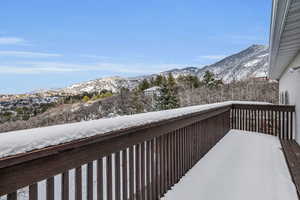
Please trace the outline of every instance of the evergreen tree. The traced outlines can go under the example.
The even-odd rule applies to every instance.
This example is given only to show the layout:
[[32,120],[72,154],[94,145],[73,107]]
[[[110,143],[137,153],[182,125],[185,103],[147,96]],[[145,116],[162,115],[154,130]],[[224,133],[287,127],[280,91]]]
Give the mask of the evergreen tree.
[[163,82],[164,77],[163,76],[159,74],[160,75],[157,75],[154,81],[154,85],[157,86],[161,86]]
[[155,81],[154,77],[151,77],[150,80],[150,87],[156,86],[155,85]]
[[131,103],[133,107],[134,113],[139,113],[144,112],[144,105],[142,101],[141,94],[138,90],[134,90],[133,93],[131,101]]
[[209,71],[206,71],[203,77],[203,81],[207,87],[208,86],[210,88],[216,87],[217,86],[222,82],[221,80],[217,80],[215,77],[214,73]]
[[143,91],[151,87],[150,86],[150,85],[148,81],[146,80],[148,79],[144,79],[140,84],[138,87],[140,91]]
[[167,79],[167,83],[170,89],[171,88],[175,88],[176,84],[175,78],[173,77],[172,73],[169,73]]
[[186,77],[189,84],[190,88],[196,88],[200,87],[200,82],[197,76],[188,75],[187,77]]
[[198,77],[197,76],[189,75],[185,75],[187,76],[180,75],[177,79],[178,82],[185,85],[186,86],[188,86],[190,88],[197,88],[201,86],[201,83]]
[[157,99],[157,101],[156,108],[159,110],[165,110],[177,108],[180,106],[179,103],[179,101],[175,92],[175,88],[171,88],[167,81],[164,83],[163,83],[160,90],[160,94]]

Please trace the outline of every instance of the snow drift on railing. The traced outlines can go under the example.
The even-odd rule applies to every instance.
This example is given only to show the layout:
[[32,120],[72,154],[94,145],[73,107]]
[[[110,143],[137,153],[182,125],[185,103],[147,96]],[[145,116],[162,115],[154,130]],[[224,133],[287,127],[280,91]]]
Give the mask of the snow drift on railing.
[[59,125],[23,130],[8,132],[0,134],[0,158],[1,158],[27,152],[34,150],[43,148],[68,142],[110,132],[149,124],[182,116],[220,107],[229,106],[233,104],[267,104],[262,102],[233,101],[202,105],[186,107],[176,109],[161,111],[144,113],[132,115],[120,116],[116,117],[82,122]]

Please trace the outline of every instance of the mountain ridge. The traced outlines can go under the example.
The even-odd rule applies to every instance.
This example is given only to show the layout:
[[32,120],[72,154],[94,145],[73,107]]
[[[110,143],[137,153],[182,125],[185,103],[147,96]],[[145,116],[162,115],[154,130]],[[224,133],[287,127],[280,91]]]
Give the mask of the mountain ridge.
[[268,46],[254,44],[247,48],[241,51],[222,59],[216,63],[202,67],[189,66],[185,66],[182,68],[176,68],[155,74],[133,77],[126,78],[118,76],[97,79],[71,85],[71,86],[64,88],[60,91],[77,94],[84,92],[94,92],[99,91],[104,89],[109,90],[113,92],[117,92],[120,88],[124,87],[130,89],[134,88],[144,79],[150,79],[151,77],[155,77],[160,74],[166,76],[170,73],[176,78],[181,75],[191,75],[196,76],[202,79],[205,72],[208,70],[214,73],[217,77],[225,82],[230,82],[234,80],[242,80],[247,79],[253,77],[268,77]]

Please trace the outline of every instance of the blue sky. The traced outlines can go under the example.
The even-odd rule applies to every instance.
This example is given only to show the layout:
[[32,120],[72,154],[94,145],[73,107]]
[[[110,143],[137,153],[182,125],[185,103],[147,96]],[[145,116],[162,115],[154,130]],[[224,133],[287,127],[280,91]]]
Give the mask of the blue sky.
[[271,0],[254,0],[248,1],[234,0],[220,1],[186,0],[95,0],[74,1],[66,0],[29,0],[23,1],[12,0],[0,2],[0,93],[21,93],[43,88],[55,88],[64,87],[70,84],[97,78],[118,75],[127,77],[154,73],[177,67],[192,65],[198,67],[215,62],[226,56],[246,48],[252,44],[267,44],[268,40],[271,8]]

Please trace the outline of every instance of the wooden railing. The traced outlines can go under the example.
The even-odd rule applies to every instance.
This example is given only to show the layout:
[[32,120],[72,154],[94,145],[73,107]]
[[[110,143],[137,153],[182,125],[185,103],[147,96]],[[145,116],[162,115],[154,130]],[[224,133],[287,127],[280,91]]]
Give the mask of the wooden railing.
[[247,104],[233,104],[231,111],[231,128],[234,129],[244,130],[248,131],[264,133],[272,135],[277,136],[281,139],[287,140],[291,140],[295,139],[294,129],[294,125],[295,106],[289,105],[279,105],[267,104],[263,105]]
[[98,200],[106,199],[111,200],[143,199],[152,200],[161,198],[179,179],[220,140],[230,130],[230,113],[231,105],[217,108],[213,108],[187,115],[142,126],[129,128],[125,130],[110,133],[38,150],[19,155],[7,157],[0,160],[0,198],[3,194],[9,200],[15,200],[21,191],[28,191],[30,200],[37,200],[39,195],[44,195],[47,200],[57,199],[58,194],[64,200],[70,199],[81,200],[84,195],[88,200],[92,200],[96,195]]
[[39,195],[44,195],[46,200],[51,200],[59,198],[63,200],[73,199],[78,200],[84,199],[93,200],[96,196],[98,200],[116,200],[140,199],[154,200],[159,199],[175,184],[231,129],[237,129],[271,134],[283,139],[294,139],[293,124],[295,106],[244,104],[223,104],[225,105],[186,115],[145,125],[95,136],[71,142],[0,159],[0,200],[2,195],[7,195],[2,199],[15,200],[23,190],[28,194],[30,200],[37,200]]

